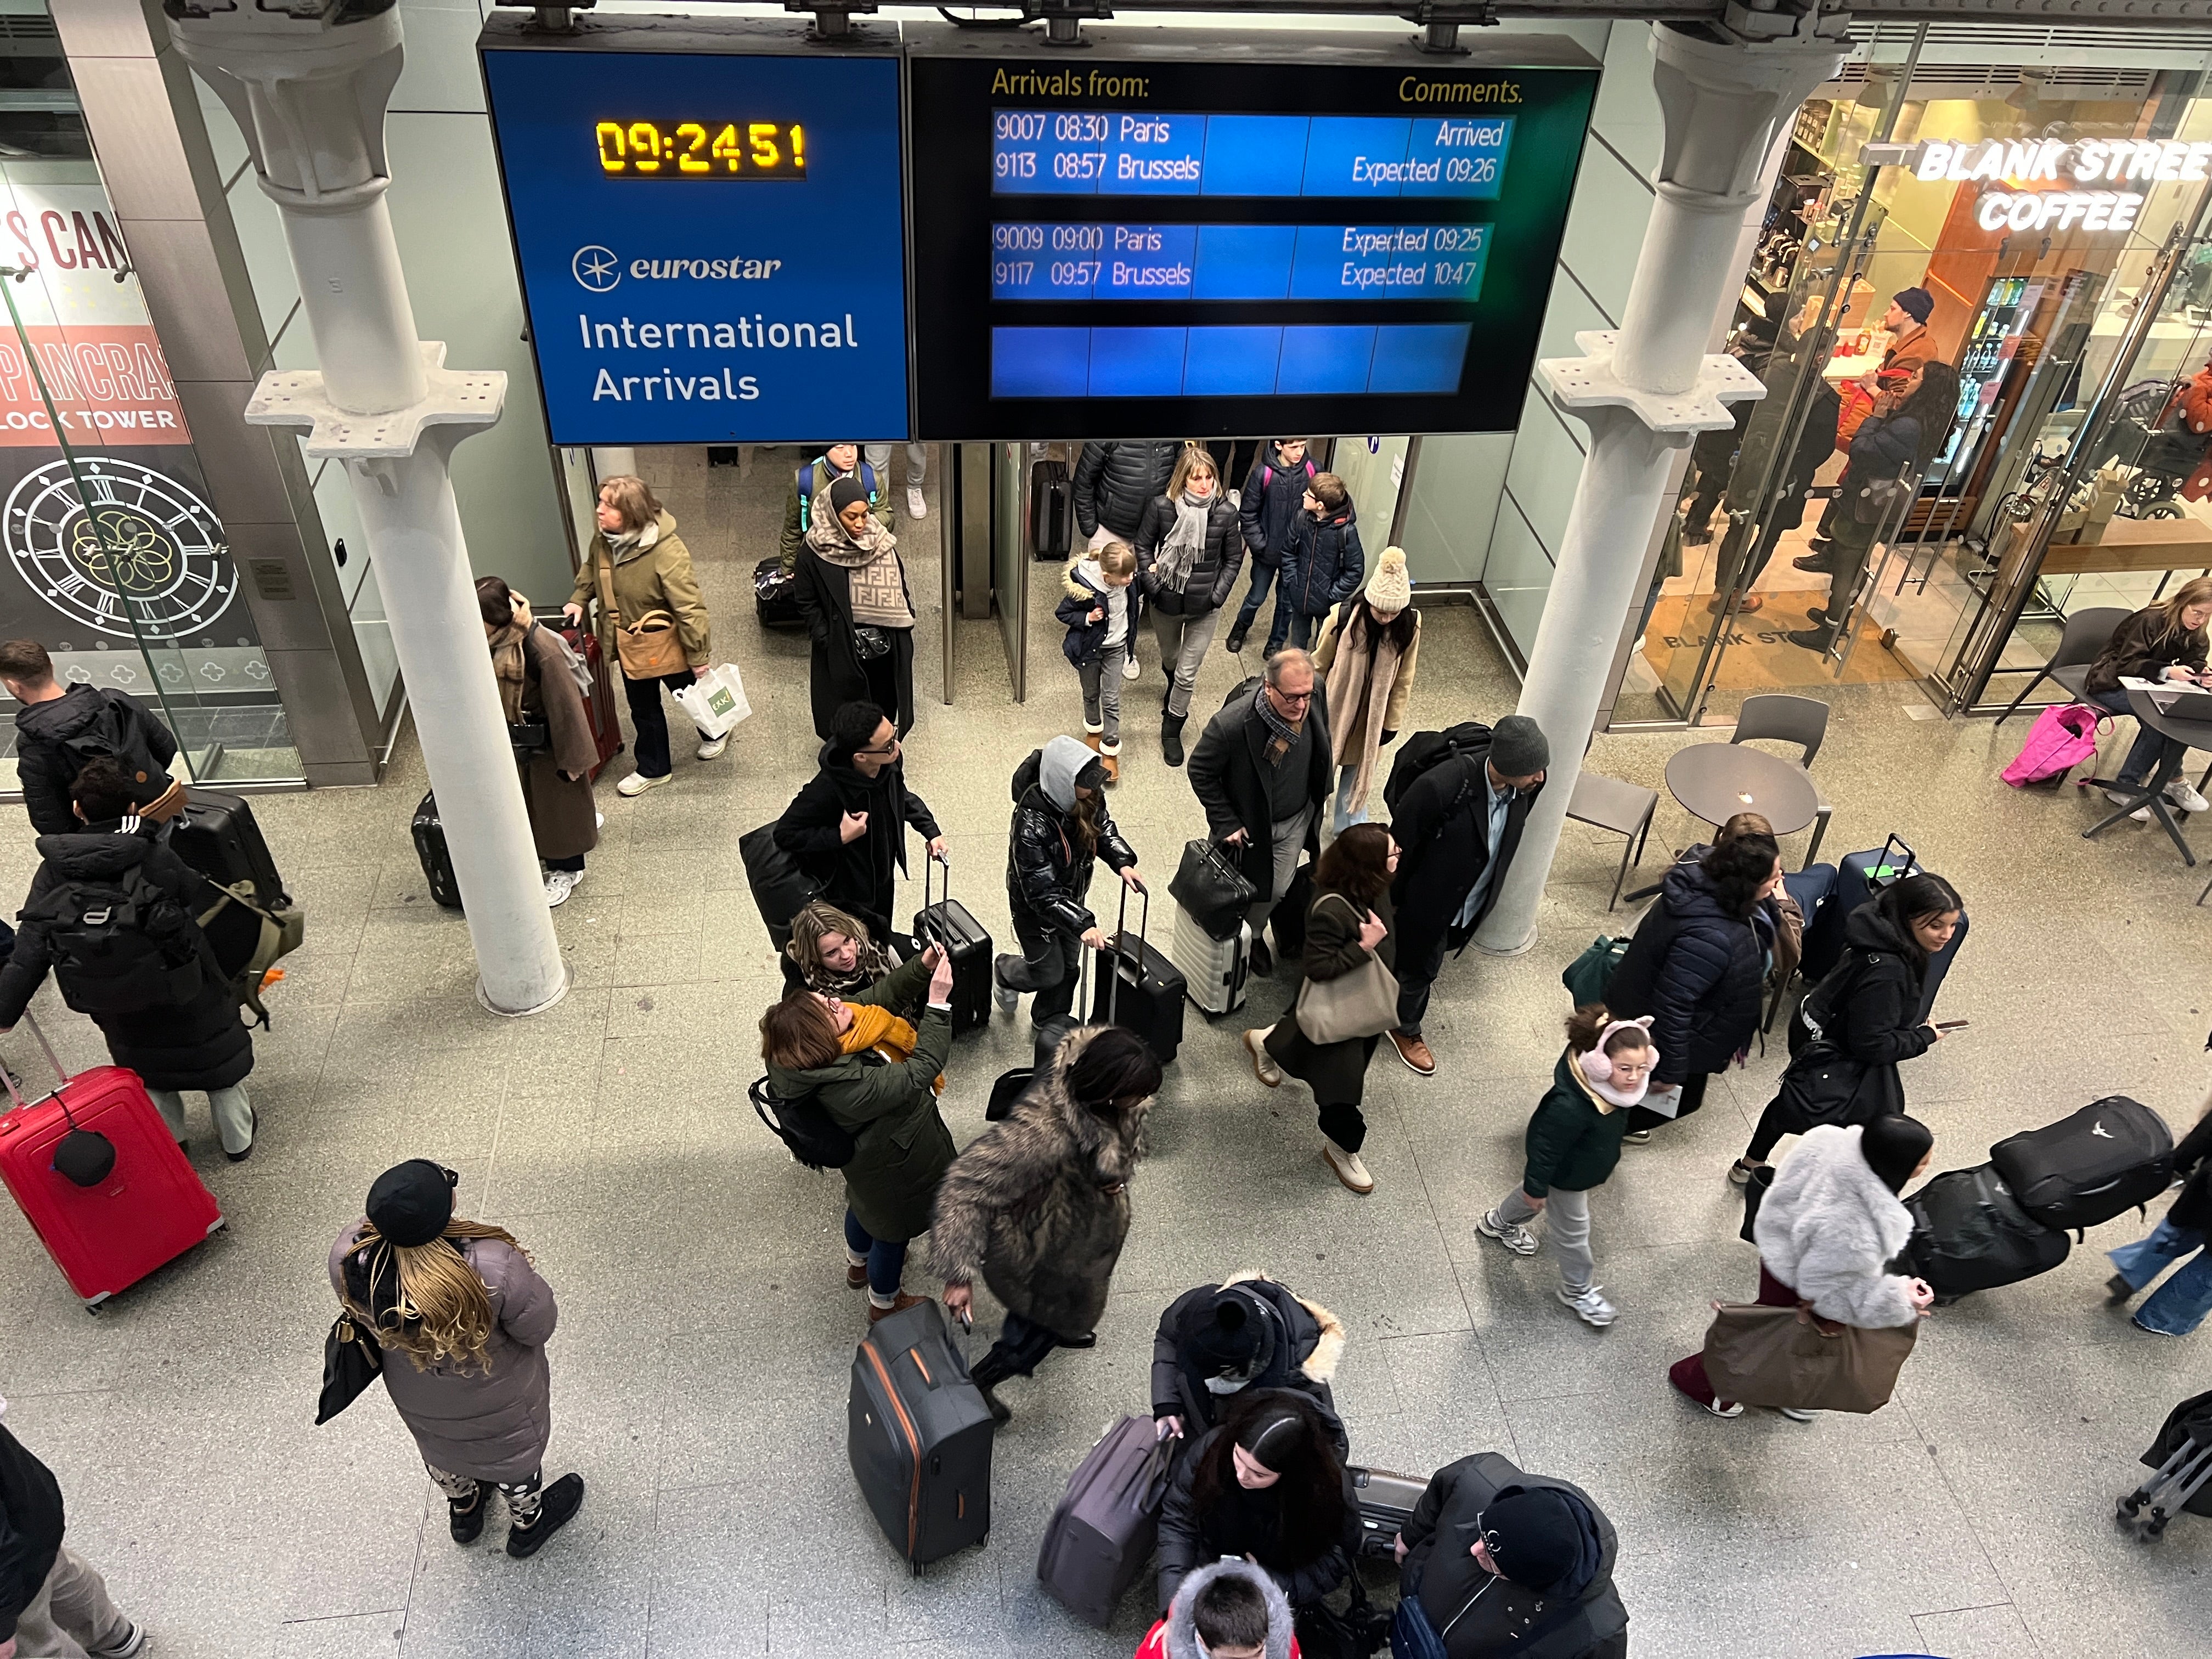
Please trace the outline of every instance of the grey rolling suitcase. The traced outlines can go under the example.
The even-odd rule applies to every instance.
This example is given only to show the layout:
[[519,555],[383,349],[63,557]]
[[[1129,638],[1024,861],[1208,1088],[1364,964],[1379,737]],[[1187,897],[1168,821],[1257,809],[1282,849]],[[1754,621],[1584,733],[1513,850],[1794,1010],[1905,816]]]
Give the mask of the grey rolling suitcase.
[[949,1340],[940,1308],[932,1300],[908,1309],[874,1324],[855,1353],[848,1406],[848,1455],[856,1480],[883,1532],[919,1576],[925,1565],[985,1540],[990,1527],[991,1459],[994,1424],[963,1360]]
[[1249,924],[1239,923],[1237,933],[1228,940],[1216,940],[1178,905],[1168,957],[1182,975],[1189,1000],[1205,1014],[1216,1015],[1232,1012],[1243,1005],[1248,988],[1251,934]]
[[1353,1467],[1347,1471],[1353,1486],[1360,1530],[1358,1553],[1364,1557],[1392,1558],[1397,1534],[1410,1520],[1428,1484],[1428,1480],[1382,1470]]
[[1173,1443],[1158,1439],[1152,1418],[1125,1415],[1104,1432],[1076,1470],[1044,1533],[1036,1572],[1045,1591],[1094,1628],[1108,1628],[1123,1595],[1142,1573],[1156,1547],[1158,1516],[1170,1480]]

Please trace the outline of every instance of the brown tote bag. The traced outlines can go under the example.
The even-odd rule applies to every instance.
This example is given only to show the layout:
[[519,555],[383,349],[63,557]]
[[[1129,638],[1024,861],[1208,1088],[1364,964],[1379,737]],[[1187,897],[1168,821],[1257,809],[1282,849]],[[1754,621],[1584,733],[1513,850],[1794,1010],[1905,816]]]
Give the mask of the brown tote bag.
[[689,665],[672,612],[659,608],[647,611],[633,626],[624,624],[613,597],[611,562],[603,555],[597,562],[597,583],[601,606],[614,635],[617,656],[625,678],[635,680],[659,678],[687,671]]
[[1870,1413],[1889,1401],[1902,1366],[1916,1343],[1918,1325],[1867,1329],[1817,1318],[1803,1303],[1794,1308],[1757,1304],[1717,1304],[1716,1316],[1707,1334],[1703,1355],[1707,1376],[1718,1398],[1762,1407]]

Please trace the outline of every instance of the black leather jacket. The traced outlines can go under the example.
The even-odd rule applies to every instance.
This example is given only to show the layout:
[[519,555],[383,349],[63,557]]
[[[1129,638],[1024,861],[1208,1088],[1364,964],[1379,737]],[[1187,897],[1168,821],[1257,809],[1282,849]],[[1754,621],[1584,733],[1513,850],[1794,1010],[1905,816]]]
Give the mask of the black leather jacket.
[[1016,805],[1011,823],[1007,881],[1010,905],[1041,918],[1066,933],[1079,934],[1097,924],[1084,902],[1098,856],[1116,872],[1135,866],[1139,857],[1120,834],[1102,803],[1097,821],[1098,840],[1095,855],[1077,831],[1073,814],[1061,812],[1037,784],[1042,750],[1033,750],[1014,774],[1012,793]]
[[1182,446],[1179,440],[1086,441],[1073,476],[1073,504],[1078,526],[1086,541],[1103,524],[1125,541],[1132,541],[1148,502],[1164,491]]

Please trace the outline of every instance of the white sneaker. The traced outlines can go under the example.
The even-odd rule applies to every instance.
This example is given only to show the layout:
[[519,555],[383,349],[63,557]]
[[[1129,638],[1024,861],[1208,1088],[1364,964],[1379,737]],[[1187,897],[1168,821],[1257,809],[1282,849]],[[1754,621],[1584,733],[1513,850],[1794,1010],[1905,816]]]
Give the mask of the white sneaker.
[[1623,1139],[1626,1144],[1640,1146],[1649,1144],[1652,1137],[1652,1131],[1649,1129],[1628,1131],[1623,1136]]
[[633,771],[617,784],[617,793],[623,797],[636,797],[653,788],[670,782],[673,774],[652,777]]
[[2184,778],[2177,777],[2167,785],[2166,793],[2168,799],[2185,811],[2194,813],[2206,811],[2212,804],[2193,786]]
[[2116,805],[2125,805],[2130,801],[2137,798],[2141,792],[2140,787],[2130,787],[2125,790],[2108,788],[2104,792],[2108,801]]
[[1742,1415],[1745,1408],[1741,1402],[1716,1401],[1703,1407],[1710,1414],[1723,1419],[1734,1419]]
[[998,982],[994,979],[993,989],[995,1004],[1001,1012],[1010,1017],[1018,1011],[1019,995],[1018,992]]
[[544,887],[546,901],[550,908],[556,908],[565,902],[583,878],[583,872],[562,870],[552,870],[545,872]]
[[1617,1310],[1600,1292],[1601,1286],[1593,1284],[1580,1293],[1571,1293],[1562,1285],[1554,1293],[1563,1304],[1573,1310],[1585,1323],[1601,1328],[1609,1326],[1617,1317]]
[[926,503],[922,489],[917,485],[910,484],[907,487],[906,495],[907,513],[909,518],[917,520],[926,518]]
[[604,812],[595,812],[595,828],[604,829],[605,820]]
[[1262,1084],[1270,1088],[1279,1086],[1285,1075],[1264,1047],[1264,1039],[1273,1028],[1248,1029],[1243,1035],[1242,1042],[1250,1056],[1256,1076]]
[[1480,1234],[1499,1243],[1511,1253],[1523,1257],[1533,1255],[1538,1249],[1538,1241],[1524,1225],[1502,1221],[1494,1207],[1479,1218],[1476,1226]]
[[1817,1411],[1788,1407],[1777,1408],[1784,1417],[1800,1423],[1808,1423],[1816,1420],[1820,1413]]
[[2130,819],[2140,823],[2147,823],[2150,822],[2153,815],[2149,806],[2144,806],[2129,814]]
[[1140,665],[1133,654],[1125,658],[1125,662],[1121,672],[1124,681],[1133,681],[1139,677],[1141,671]]
[[714,738],[701,737],[696,753],[699,760],[705,761],[719,757],[726,750],[729,738],[726,733],[722,736]]
[[1375,1184],[1374,1180],[1358,1154],[1346,1151],[1333,1142],[1325,1139],[1322,1155],[1342,1185],[1357,1194],[1365,1195],[1372,1192]]

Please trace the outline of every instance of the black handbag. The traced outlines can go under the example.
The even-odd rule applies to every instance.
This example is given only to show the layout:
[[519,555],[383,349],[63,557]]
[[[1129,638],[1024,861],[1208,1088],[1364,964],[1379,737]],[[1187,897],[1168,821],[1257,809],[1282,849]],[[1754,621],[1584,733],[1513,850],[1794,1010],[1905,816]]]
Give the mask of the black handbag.
[[821,894],[826,884],[805,872],[789,853],[776,844],[774,838],[778,821],[771,821],[741,836],[738,847],[755,903],[779,951],[789,941],[791,921],[799,909]]
[[525,757],[534,753],[550,750],[551,744],[549,725],[544,721],[526,721],[509,724],[510,744],[518,757]]
[[872,625],[855,625],[854,629],[854,653],[857,660],[864,663],[876,660],[890,655],[891,644],[889,635],[884,629]]
[[349,1310],[339,1314],[326,1337],[325,1368],[316,1424],[319,1426],[343,1411],[382,1374],[383,1357],[380,1346]]
[[1209,839],[1195,839],[1187,843],[1176,876],[1170,884],[1170,894],[1186,913],[1213,939],[1223,942],[1235,936],[1257,891],[1219,845]]
[[1782,1077],[1777,1095],[1796,1133],[1815,1127],[1862,1125],[1878,1116],[1902,1113],[1904,1103],[1901,1079],[1893,1061],[1870,1065],[1856,1060],[1824,1037],[1816,1037],[1797,1050]]

